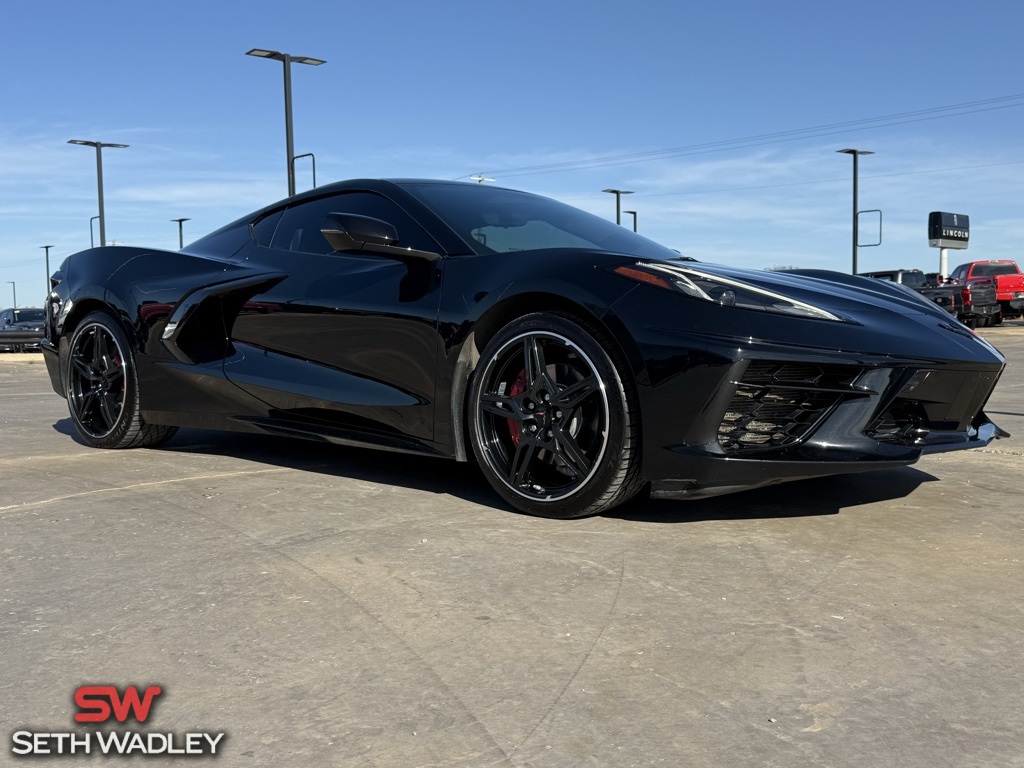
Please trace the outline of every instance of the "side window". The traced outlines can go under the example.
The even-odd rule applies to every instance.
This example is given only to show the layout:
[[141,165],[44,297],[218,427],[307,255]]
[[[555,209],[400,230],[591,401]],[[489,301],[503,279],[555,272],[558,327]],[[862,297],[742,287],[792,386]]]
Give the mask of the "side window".
[[966,278],[967,272],[967,265],[959,265],[954,271],[951,275],[952,279],[958,280],[962,280]]
[[273,235],[272,247],[276,249],[318,254],[328,254],[334,252],[321,233],[327,214],[334,212],[356,214],[383,220],[396,227],[399,237],[398,246],[429,251],[440,251],[439,247],[421,227],[399,207],[383,196],[367,192],[349,192],[303,202],[286,209]]
[[261,218],[252,225],[252,233],[253,237],[258,244],[265,246],[270,246],[276,229],[282,218],[285,209],[282,209],[271,213]]
[[903,283],[909,287],[914,289],[918,289],[922,287],[924,283],[924,277],[922,273],[913,272],[909,273],[905,273]]

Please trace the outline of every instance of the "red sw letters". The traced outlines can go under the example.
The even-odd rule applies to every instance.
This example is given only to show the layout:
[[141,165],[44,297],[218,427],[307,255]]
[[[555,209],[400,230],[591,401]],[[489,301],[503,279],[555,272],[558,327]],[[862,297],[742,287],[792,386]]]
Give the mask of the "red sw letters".
[[146,721],[154,698],[162,693],[162,688],[158,686],[148,686],[140,701],[138,689],[134,686],[127,686],[122,696],[114,685],[91,685],[78,688],[73,698],[80,711],[74,716],[75,722],[105,722],[113,715],[117,721],[123,723],[131,716],[140,723]]

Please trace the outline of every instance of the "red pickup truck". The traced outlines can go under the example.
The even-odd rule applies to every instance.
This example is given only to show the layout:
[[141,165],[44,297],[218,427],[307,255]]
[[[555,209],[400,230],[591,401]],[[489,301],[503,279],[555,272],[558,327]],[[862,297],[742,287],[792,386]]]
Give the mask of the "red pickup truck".
[[952,279],[969,284],[982,281],[994,281],[998,300],[1001,307],[1001,320],[1024,316],[1024,277],[1017,263],[1011,260],[990,260],[988,261],[976,261],[958,266],[951,275]]

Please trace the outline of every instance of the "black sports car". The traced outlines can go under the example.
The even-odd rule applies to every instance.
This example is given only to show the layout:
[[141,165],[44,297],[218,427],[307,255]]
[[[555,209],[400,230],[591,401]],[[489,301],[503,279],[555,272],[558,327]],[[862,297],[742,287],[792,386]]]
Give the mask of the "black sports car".
[[655,498],[698,498],[790,480],[911,464],[924,452],[982,446],[1003,433],[981,412],[1005,364],[996,349],[918,295],[881,281],[825,271],[763,272],[697,263],[621,227],[550,199],[492,186],[421,180],[359,180],[333,184],[273,204],[174,252],[122,247],[96,248],[70,256],[53,276],[43,348],[54,389],[66,399],[81,438],[97,448],[156,446],[182,425],[259,432],[467,460],[474,455],[491,484],[514,508],[542,516],[571,517],[603,512],[649,485]]

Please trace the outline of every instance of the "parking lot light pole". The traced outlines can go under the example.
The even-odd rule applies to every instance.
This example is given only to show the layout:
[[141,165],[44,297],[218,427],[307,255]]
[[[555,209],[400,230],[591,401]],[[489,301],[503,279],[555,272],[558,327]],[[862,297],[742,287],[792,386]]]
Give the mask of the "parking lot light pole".
[[636,233],[637,231],[637,212],[630,210],[626,210],[622,213],[632,215],[633,219],[633,232]]
[[16,290],[16,283],[13,281],[6,281],[12,285],[13,299],[13,303],[12,308],[17,309]]
[[69,140],[67,143],[72,144],[95,147],[96,151],[97,165],[98,207],[98,212],[101,247],[106,244],[102,169],[102,148],[127,148],[129,145],[80,140]]
[[871,151],[865,151],[849,148],[836,151],[842,153],[853,155],[853,178],[852,211],[852,274],[856,275],[858,271],[858,157],[861,155],[869,155],[875,153]]
[[269,50],[254,48],[247,52],[246,55],[277,60],[283,62],[284,76],[285,120],[286,134],[286,153],[288,180],[288,197],[295,195],[294,155],[292,117],[291,80],[291,62],[318,66],[324,64],[324,60],[301,56],[293,56],[289,54]]
[[51,290],[50,281],[51,273],[49,263],[49,250],[55,246],[51,245],[39,246],[45,250],[45,275],[46,289],[44,295],[48,296]]
[[606,193],[614,194],[616,199],[616,223],[621,225],[621,195],[633,194],[633,191],[608,188],[610,189],[601,190]]
[[183,248],[183,223],[192,219],[185,217],[187,218],[181,218],[169,220],[172,222],[177,222],[179,231],[179,250]]

